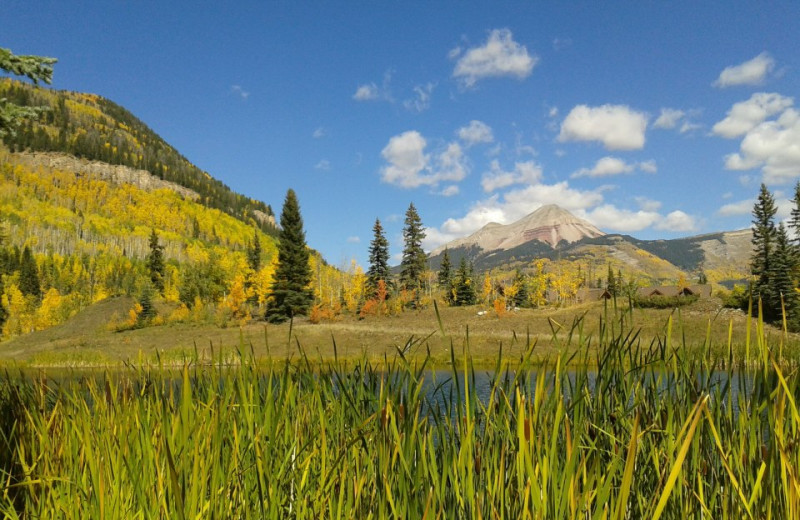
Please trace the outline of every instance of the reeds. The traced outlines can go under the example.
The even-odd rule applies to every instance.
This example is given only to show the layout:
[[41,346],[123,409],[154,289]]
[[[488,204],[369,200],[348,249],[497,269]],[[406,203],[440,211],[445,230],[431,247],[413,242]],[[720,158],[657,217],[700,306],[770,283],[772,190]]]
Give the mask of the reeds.
[[[740,360],[729,343],[727,356],[698,360],[674,342],[671,319],[662,336],[646,343],[620,317],[612,317],[597,335],[585,335],[581,319],[567,327],[553,323],[553,338],[573,355],[534,364],[535,343],[510,365],[501,352],[489,377],[471,367],[467,338],[458,357],[451,351],[451,372],[430,371],[426,363],[409,362],[401,348],[396,357],[376,366],[365,360],[325,362],[303,358],[289,362],[257,361],[242,349],[240,366],[197,367],[187,363],[178,372],[158,367],[130,367],[122,372],[54,381],[15,375],[0,382],[0,458],[2,482],[0,513],[9,518],[575,518],[777,518],[800,518],[800,424],[797,365],[777,357],[783,345],[769,346],[759,321],[756,340]],[[424,348],[424,342],[410,340],[405,348]]]

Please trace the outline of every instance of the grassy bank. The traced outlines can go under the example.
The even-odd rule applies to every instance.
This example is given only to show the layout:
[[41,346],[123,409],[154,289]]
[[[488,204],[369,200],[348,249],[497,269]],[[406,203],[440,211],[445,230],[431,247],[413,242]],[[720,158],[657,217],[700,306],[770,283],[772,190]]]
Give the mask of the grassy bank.
[[[395,355],[377,366],[368,359],[323,361],[315,367],[307,357],[256,364],[245,349],[237,366],[202,367],[186,365],[174,372],[157,367],[131,367],[111,375],[53,381],[44,376],[0,382],[2,491],[0,510],[8,518],[248,518],[797,518],[800,513],[800,416],[796,402],[800,394],[797,364],[784,357],[782,341],[771,341],[756,322],[746,360],[732,349],[696,362],[670,320],[665,334],[643,342],[630,330],[614,330],[608,320],[592,344],[580,319],[553,339],[570,338],[575,351],[535,365],[533,343],[524,343],[510,370],[508,356],[496,356],[493,384],[478,397],[468,341],[458,358],[451,349],[449,376],[429,371],[429,358]],[[577,368],[564,370],[572,358]]]

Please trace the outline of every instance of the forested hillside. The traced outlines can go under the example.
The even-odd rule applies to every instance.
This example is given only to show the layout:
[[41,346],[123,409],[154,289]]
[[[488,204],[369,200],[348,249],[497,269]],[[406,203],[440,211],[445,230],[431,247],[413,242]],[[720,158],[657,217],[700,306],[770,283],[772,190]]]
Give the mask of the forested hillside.
[[272,208],[264,203],[233,192],[223,183],[196,167],[129,111],[109,100],[97,95],[48,89],[11,79],[0,79],[0,97],[20,106],[45,107],[44,111],[38,120],[29,119],[19,127],[15,133],[4,136],[4,143],[12,151],[30,151],[63,152],[80,158],[145,170],[159,178],[185,187],[197,193],[203,205],[220,210],[246,222],[252,221],[265,232],[275,234]]
[[[128,315],[114,317],[108,326],[121,328],[143,326],[173,321],[200,320],[222,324],[245,321],[262,314],[271,289],[277,258],[277,240],[256,226],[209,207],[168,188],[144,189],[128,182],[118,182],[73,170],[31,164],[29,155],[11,153],[0,145],[0,272],[3,282],[0,315],[4,339],[59,324],[86,306],[115,295],[132,295],[138,303]],[[315,302],[328,308],[343,306],[355,309],[361,298],[361,274],[355,267],[345,273],[325,263],[318,254],[311,254],[310,263]],[[156,314],[150,306],[157,302],[169,312]],[[153,268],[154,251],[161,258],[162,268]],[[64,159],[57,164],[72,164]]]

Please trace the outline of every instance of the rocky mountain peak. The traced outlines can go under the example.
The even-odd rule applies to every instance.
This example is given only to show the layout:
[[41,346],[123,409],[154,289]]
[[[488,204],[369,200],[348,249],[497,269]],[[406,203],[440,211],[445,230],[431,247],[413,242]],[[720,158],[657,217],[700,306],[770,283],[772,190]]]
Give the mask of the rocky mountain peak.
[[468,237],[457,239],[433,251],[433,255],[439,254],[446,248],[469,247],[477,247],[484,251],[501,250],[507,250],[533,240],[538,240],[554,247],[561,241],[572,243],[587,237],[592,238],[606,235],[593,225],[585,220],[578,218],[568,211],[554,204],[542,206],[528,215],[513,223],[506,225],[490,223]]

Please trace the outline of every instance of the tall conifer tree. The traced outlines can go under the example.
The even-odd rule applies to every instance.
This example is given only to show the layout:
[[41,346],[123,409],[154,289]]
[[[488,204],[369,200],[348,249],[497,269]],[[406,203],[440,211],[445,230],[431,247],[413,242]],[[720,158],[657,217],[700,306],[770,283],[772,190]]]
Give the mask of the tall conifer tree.
[[279,235],[278,254],[278,262],[271,291],[271,297],[267,304],[266,316],[267,320],[274,323],[285,321],[296,316],[306,314],[311,304],[313,296],[310,288],[311,274],[309,263],[309,252],[306,246],[305,235],[299,206],[295,192],[289,188],[285,199],[280,219],[281,230]]
[[370,297],[374,297],[377,290],[379,281],[383,279],[388,288],[390,284],[390,271],[388,263],[389,259],[389,244],[379,219],[376,219],[373,229],[373,238],[370,244],[369,251],[369,267],[367,273],[367,286]]
[[159,293],[163,293],[164,289],[165,264],[164,259],[164,246],[159,244],[159,237],[153,228],[149,240],[149,253],[147,259],[147,267],[153,287],[156,288]]
[[752,240],[753,252],[751,259],[751,272],[756,279],[754,288],[754,298],[761,297],[766,303],[769,299],[770,286],[771,262],[777,237],[777,231],[774,223],[774,219],[777,209],[774,199],[764,183],[762,183],[758,197],[753,209],[753,236]]
[[452,266],[448,250],[445,249],[438,274],[438,284],[441,290],[445,291],[445,298],[448,303],[452,305],[454,303],[453,286],[453,279]]
[[41,288],[38,267],[29,246],[25,246],[21,256],[20,265],[19,289],[23,294],[33,296],[38,299],[41,298]]
[[766,301],[764,307],[767,320],[780,320],[784,311],[789,330],[797,330],[798,299],[792,274],[797,261],[784,224],[781,222],[777,228],[774,251],[771,257],[769,272],[770,287],[767,296],[763,297]]
[[472,266],[467,264],[466,258],[462,257],[457,271],[455,277],[454,285],[456,294],[455,305],[459,306],[472,305],[476,303],[477,297],[473,281]]
[[258,230],[255,230],[252,244],[249,244],[247,250],[247,257],[248,265],[252,271],[256,272],[260,270],[261,266],[261,258],[262,250]]
[[425,271],[427,259],[421,244],[426,235],[421,220],[412,202],[405,215],[405,225],[403,231],[404,247],[401,264],[400,281],[402,288],[409,290],[418,290],[422,284],[423,275]]

